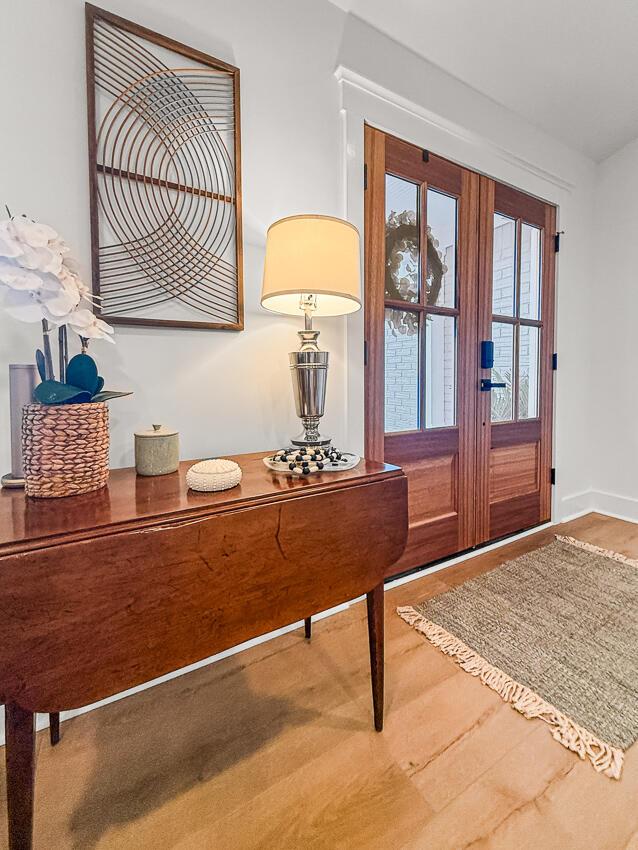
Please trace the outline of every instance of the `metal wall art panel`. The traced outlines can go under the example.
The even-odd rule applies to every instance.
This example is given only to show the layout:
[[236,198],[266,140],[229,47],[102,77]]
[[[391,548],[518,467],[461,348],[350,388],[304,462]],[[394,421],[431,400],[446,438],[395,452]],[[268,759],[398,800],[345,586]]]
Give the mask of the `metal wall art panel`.
[[88,4],[86,8],[86,31],[93,288],[100,301],[100,315],[111,323],[158,326],[243,329],[239,84],[239,69]]

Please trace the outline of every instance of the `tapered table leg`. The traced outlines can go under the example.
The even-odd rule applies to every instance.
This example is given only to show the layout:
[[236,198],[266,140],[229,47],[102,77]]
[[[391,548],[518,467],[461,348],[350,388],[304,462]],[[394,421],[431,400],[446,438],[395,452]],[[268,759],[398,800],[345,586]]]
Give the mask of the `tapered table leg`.
[[304,619],[305,638],[309,640],[311,637],[311,629],[312,619],[313,618],[309,617]]
[[384,587],[383,582],[367,594],[367,608],[370,654],[372,690],[375,728],[379,733],[383,729],[384,701]]
[[34,781],[35,777],[35,719],[34,714],[21,708],[15,704],[10,703],[5,706],[7,796],[9,840],[9,850],[31,850],[33,835]]
[[60,740],[60,716],[59,712],[49,713],[50,735],[50,742],[53,747],[58,744]]

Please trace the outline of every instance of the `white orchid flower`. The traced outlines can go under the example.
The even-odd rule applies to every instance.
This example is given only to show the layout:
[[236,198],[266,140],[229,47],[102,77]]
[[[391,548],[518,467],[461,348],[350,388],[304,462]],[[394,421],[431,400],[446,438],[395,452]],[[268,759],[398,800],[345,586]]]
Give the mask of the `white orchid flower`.
[[108,340],[110,342],[115,342],[111,337],[114,329],[102,320],[97,318],[91,310],[81,308],[72,312],[68,319],[68,323],[71,328],[82,337],[96,339]]
[[42,276],[30,270],[24,268],[13,261],[4,257],[0,257],[0,283],[12,289],[21,290],[36,290],[42,287]]
[[[62,264],[64,250],[56,232],[45,225],[39,225],[21,218],[7,220],[0,223],[0,257],[13,260],[19,265],[26,269],[47,273],[58,274]],[[53,241],[49,245],[49,238]]]
[[10,289],[6,294],[4,300],[4,308],[9,316],[23,322],[41,322],[43,317],[43,311],[40,296],[41,290],[18,290]]
[[47,247],[49,243],[58,239],[58,235],[56,231],[47,225],[41,224],[33,221],[24,216],[20,216],[9,220],[7,230],[16,240],[25,245],[35,248]]
[[84,302],[92,306],[98,300],[80,277],[77,265],[70,255],[70,248],[54,229],[22,216],[0,222],[0,290],[8,289],[4,301],[5,308],[12,317],[25,322],[45,321],[56,326],[68,325],[82,337],[112,340],[113,330],[107,323],[97,318],[91,310],[79,306]]
[[57,325],[66,324],[70,321],[71,316],[78,306],[80,302],[79,293],[62,289],[55,293],[46,293],[46,297],[41,298],[41,302],[47,313],[46,317],[52,322]]
[[22,244],[22,254],[16,259],[22,266],[29,269],[57,275],[62,267],[62,256],[57,252],[45,247],[34,247]]
[[22,252],[22,249],[20,244],[11,234],[8,229],[9,221],[2,221],[0,224],[0,256],[6,258],[12,259],[20,256]]

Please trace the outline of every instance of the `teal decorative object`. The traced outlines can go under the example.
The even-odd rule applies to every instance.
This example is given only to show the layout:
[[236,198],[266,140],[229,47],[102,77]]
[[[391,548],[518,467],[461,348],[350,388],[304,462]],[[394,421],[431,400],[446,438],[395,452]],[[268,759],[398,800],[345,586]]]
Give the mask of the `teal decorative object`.
[[40,349],[36,349],[36,364],[37,368],[41,381],[47,381],[46,370],[46,365],[44,353]]
[[103,402],[111,399],[128,396],[132,394],[132,391],[109,391],[98,392],[98,393],[92,397],[91,401],[96,402]]
[[77,403],[85,403],[91,401],[91,394],[88,392],[76,386],[65,384],[55,380],[44,381],[35,388],[34,393],[34,399],[42,404],[55,405]]
[[104,390],[104,379],[100,376],[94,359],[85,352],[72,357],[65,369],[66,381],[46,380],[42,375],[46,373],[45,356],[39,349],[36,353],[36,360],[42,381],[34,390],[34,400],[42,404],[55,405],[95,402],[102,402],[129,395],[131,392],[125,392]]
[[97,366],[93,358],[89,355],[85,353],[80,353],[70,359],[66,368],[66,383],[80,388],[86,391],[92,396],[98,391],[98,387],[99,379]]

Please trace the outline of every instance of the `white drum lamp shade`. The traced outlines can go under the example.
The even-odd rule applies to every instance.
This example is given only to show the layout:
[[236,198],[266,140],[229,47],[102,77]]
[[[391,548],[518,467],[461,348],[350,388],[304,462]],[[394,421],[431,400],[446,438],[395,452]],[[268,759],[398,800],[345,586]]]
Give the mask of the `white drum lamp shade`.
[[288,315],[303,315],[305,311],[302,296],[314,295],[312,317],[336,316],[356,312],[360,307],[360,255],[359,232],[352,224],[341,219],[317,215],[300,215],[281,219],[270,226],[267,236],[261,303],[267,310]]

